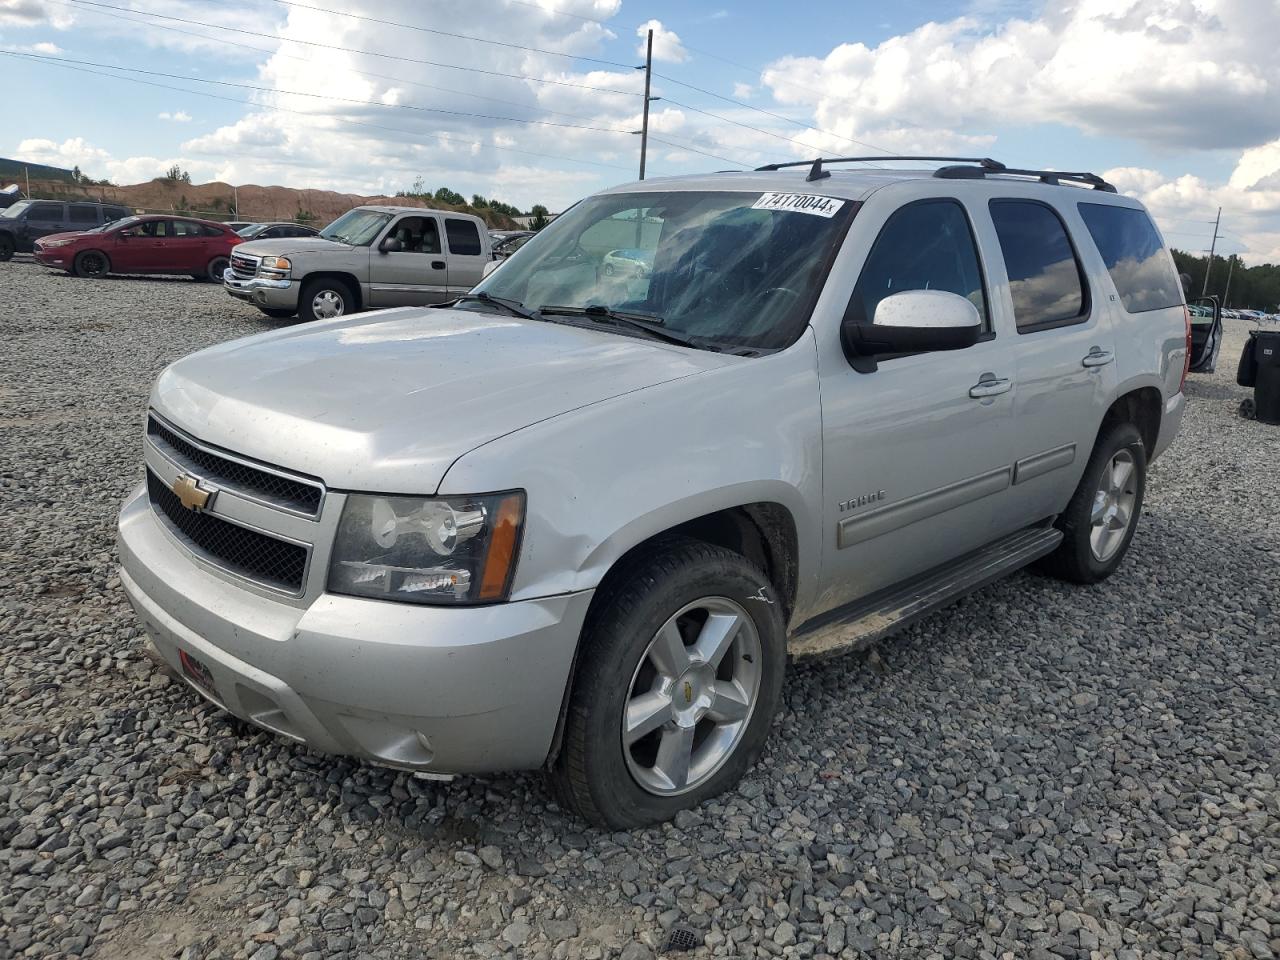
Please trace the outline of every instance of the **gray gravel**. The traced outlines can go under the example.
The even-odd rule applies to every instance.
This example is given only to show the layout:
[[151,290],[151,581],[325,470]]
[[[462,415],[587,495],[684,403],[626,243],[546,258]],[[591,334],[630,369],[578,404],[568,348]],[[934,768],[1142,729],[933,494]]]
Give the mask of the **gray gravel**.
[[114,573],[115,508],[140,475],[141,413],[148,384],[164,363],[197,347],[274,325],[211,286],[168,280],[75,281],[18,261],[0,265],[0,687],[0,957],[215,958],[617,957],[644,960],[661,952],[672,928],[692,931],[698,957],[1256,957],[1280,956],[1280,734],[1275,687],[1280,668],[1280,429],[1239,420],[1233,374],[1242,328],[1233,328],[1218,375],[1194,378],[1184,436],[1153,469],[1146,513],[1126,565],[1104,586],[1081,590],[1025,573],[982,592],[883,645],[875,655],[794,670],[766,758],[737,792],[662,827],[629,834],[597,833],[555,809],[536,775],[462,779],[446,786],[308,752],[208,708],[150,661]]

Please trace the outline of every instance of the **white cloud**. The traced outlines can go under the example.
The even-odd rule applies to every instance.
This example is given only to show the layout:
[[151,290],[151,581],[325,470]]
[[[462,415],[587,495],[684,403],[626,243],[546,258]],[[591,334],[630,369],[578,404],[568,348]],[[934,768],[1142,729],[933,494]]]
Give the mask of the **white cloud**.
[[1216,183],[1191,175],[1170,176],[1154,170],[1142,168],[1114,168],[1102,174],[1123,192],[1141,199],[1159,223],[1170,245],[1196,253],[1208,248],[1213,232],[1212,222],[1218,207],[1222,208],[1222,227],[1227,233],[1218,243],[1218,251],[1223,254],[1240,253],[1247,263],[1280,262],[1280,144],[1279,140],[1245,152],[1226,183]]
[[636,27],[636,34],[641,41],[637,48],[637,55],[642,58],[646,55],[648,30],[653,30],[653,59],[658,61],[675,62],[685,62],[689,55],[677,34],[664,26],[660,20],[652,19]]
[[755,89],[751,84],[735,82],[733,89],[733,95],[736,99],[743,100],[749,99],[754,93]]
[[182,110],[171,111],[166,111],[160,112],[157,116],[158,119],[171,122],[184,123],[190,122],[192,119],[191,115]]
[[1176,147],[1248,147],[1280,134],[1280,59],[1274,56],[1273,41],[1280,24],[1274,0],[1070,0],[1060,5],[1048,5],[1039,19],[1010,18],[993,27],[969,17],[924,25],[872,48],[860,43],[842,43],[823,58],[782,58],[765,71],[764,79],[781,101],[812,106],[820,126],[850,134],[899,125],[971,129],[998,124],[1063,123],[1092,134],[1118,135]]
[[4,45],[0,49],[18,53],[29,53],[50,56],[60,55],[65,51],[52,42],[42,41],[31,44],[23,45]]
[[46,3],[41,0],[0,0],[0,26],[30,27],[48,24],[57,29],[65,29],[71,26],[74,21],[74,16],[71,10]]

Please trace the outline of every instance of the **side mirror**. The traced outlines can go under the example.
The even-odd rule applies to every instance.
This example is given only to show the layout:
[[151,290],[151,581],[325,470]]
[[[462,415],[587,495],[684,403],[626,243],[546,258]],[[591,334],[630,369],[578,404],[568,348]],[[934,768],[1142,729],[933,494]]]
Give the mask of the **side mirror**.
[[384,253],[397,252],[403,251],[403,244],[397,237],[386,237],[380,245],[380,251]]
[[133,237],[137,235],[133,231],[128,229],[117,231],[117,236],[122,239],[128,239]]
[[880,301],[876,308],[873,323],[843,322],[841,329],[842,346],[852,365],[862,373],[876,370],[876,355],[964,349],[976,343],[982,328],[982,318],[977,308],[968,300],[954,293],[930,290],[910,290],[891,295]]
[[496,270],[500,266],[503,261],[501,260],[492,260],[485,263],[483,270],[482,277],[486,278]]

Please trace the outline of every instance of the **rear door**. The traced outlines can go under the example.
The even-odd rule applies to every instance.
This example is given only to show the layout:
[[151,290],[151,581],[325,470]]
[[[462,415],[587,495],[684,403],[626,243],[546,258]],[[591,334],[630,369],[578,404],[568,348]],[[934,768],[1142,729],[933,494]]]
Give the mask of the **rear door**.
[[459,296],[467,292],[483,279],[485,264],[491,261],[492,256],[483,241],[478,224],[474,220],[445,216],[445,226],[448,254],[448,286],[451,296]]
[[87,204],[69,203],[68,208],[68,229],[80,231],[92,229],[100,224],[100,207],[95,204]]
[[987,209],[1001,250],[992,265],[993,283],[1000,292],[996,307],[1011,318],[1015,333],[1017,384],[1013,415],[1013,479],[1006,516],[996,518],[1003,533],[1061,512],[1072,495],[1093,448],[1099,426],[1117,382],[1110,304],[1087,280],[1103,271],[1095,252],[1078,242],[1086,233],[1072,206],[1059,207],[1030,197],[1008,196],[991,199]]
[[[451,299],[447,281],[448,271],[443,246],[439,218],[432,214],[413,214],[398,217],[371,249],[369,271],[370,307],[384,307],[440,303]],[[383,250],[383,241],[392,238],[400,242],[401,249],[397,251]]]
[[160,247],[160,259],[158,269],[180,273],[204,273],[210,256],[207,252],[208,247],[213,241],[211,237],[207,236],[201,224],[187,220],[168,221],[169,230]]

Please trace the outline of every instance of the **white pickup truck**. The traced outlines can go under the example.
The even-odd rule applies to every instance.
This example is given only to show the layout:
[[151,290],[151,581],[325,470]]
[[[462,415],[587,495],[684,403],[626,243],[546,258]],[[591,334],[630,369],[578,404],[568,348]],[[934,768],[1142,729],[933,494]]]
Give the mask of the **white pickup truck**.
[[468,291],[482,279],[485,265],[493,261],[490,239],[485,222],[472,215],[414,207],[363,206],[352,209],[322,230],[318,237],[300,237],[248,242],[237,247],[223,276],[224,286],[230,295],[253,304],[269,316],[283,318],[297,314],[302,320],[330,319],[367,309],[400,306],[423,306],[449,301]]

